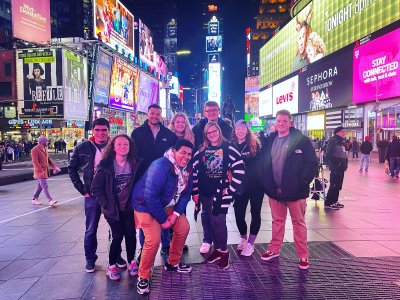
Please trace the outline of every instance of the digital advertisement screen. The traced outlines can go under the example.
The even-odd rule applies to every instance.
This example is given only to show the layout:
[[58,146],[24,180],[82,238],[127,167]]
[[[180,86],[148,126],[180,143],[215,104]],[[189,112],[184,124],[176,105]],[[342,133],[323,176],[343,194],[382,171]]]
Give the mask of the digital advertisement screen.
[[324,130],[325,128],[325,114],[319,114],[315,115],[308,115],[307,118],[307,131],[312,130]]
[[164,88],[162,88],[162,84],[160,81],[159,86],[159,104],[162,110],[162,117],[165,118],[167,117],[167,96],[166,89]]
[[298,113],[298,88],[299,76],[297,75],[293,77],[282,82],[277,84],[278,85],[273,86],[273,116],[275,116],[278,111],[284,109],[288,110],[292,114]]
[[20,39],[30,42],[39,43],[49,42],[51,39],[51,30],[50,7],[50,0],[12,0],[12,22],[13,36]]
[[272,92],[272,87],[271,87],[259,92],[259,116],[262,117],[268,116],[272,116],[273,111],[272,108],[273,97]]
[[112,69],[111,85],[110,90],[109,106],[111,107],[123,109],[130,111],[135,111],[136,106],[138,97],[139,89],[139,70],[133,67],[127,62],[116,57],[114,57],[114,61]]
[[208,96],[208,100],[216,101],[216,102],[220,104],[221,98],[221,67],[220,63],[211,63],[213,64],[209,64],[209,77],[208,84],[209,82]]
[[135,57],[134,48],[133,15],[131,13],[120,1],[116,0],[93,0],[94,10],[94,37],[101,41],[120,53],[132,60]]
[[352,43],[357,40],[390,24],[400,19],[400,0],[373,0],[369,1],[351,0],[318,0],[309,4],[293,19],[286,25],[268,42],[260,50],[260,88],[264,87],[303,67]]
[[206,36],[206,52],[221,52],[222,50],[222,36]]
[[155,54],[154,50],[153,37],[152,33],[148,27],[140,20],[139,21],[139,59],[141,60],[149,66],[152,67],[154,66]]
[[70,51],[63,49],[63,55],[64,65],[63,69],[64,89],[64,118],[70,120],[77,120],[86,121],[88,118],[88,107],[87,84],[87,61],[85,57],[76,54]]
[[148,110],[148,106],[159,103],[159,86],[158,81],[150,76],[143,72],[140,72],[140,80],[139,99],[137,107],[137,111],[140,112],[147,112]]
[[322,110],[351,104],[352,94],[352,73],[349,67],[352,63],[352,49],[348,47],[347,48],[337,52],[319,61],[304,68],[299,75],[299,112]]
[[253,76],[249,77],[245,77],[245,91],[248,92],[252,92],[259,91],[259,77],[257,76]]
[[217,21],[213,21],[208,23],[208,35],[213,36],[218,36],[219,34],[219,22]]
[[385,99],[395,97],[400,95],[400,70],[399,66],[400,60],[400,28],[394,31],[354,49],[353,66],[353,103],[360,103],[375,100],[378,93],[378,99]]
[[259,92],[257,91],[253,92],[245,92],[245,113],[252,114],[258,114],[259,110]]
[[64,117],[63,107],[64,103],[62,63],[62,56],[61,49],[38,49],[18,50],[16,53],[17,98],[26,100],[18,103],[20,116],[23,118],[48,118],[55,119]]
[[179,82],[178,77],[174,76],[172,76],[171,80],[169,82],[170,90],[170,94],[174,94],[179,96]]
[[113,60],[112,56],[100,50],[99,50],[97,55],[96,66],[96,71],[94,77],[94,91],[93,95],[94,103],[98,104],[107,105],[109,101],[110,83],[111,79],[111,75]]

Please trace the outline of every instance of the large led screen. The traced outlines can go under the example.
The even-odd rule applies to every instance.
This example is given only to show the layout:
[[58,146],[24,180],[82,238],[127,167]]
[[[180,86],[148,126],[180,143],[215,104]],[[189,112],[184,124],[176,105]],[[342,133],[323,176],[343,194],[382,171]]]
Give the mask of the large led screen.
[[272,110],[273,95],[272,94],[272,87],[270,87],[260,92],[259,93],[259,116],[262,117],[268,116],[272,116],[273,111]]
[[152,105],[153,104],[158,104],[159,100],[159,86],[158,81],[150,76],[143,72],[140,72],[140,84],[139,99],[137,107],[137,111],[142,112],[147,112],[148,110],[148,106]]
[[129,111],[135,111],[139,90],[139,70],[133,67],[127,62],[116,57],[115,57],[112,69],[111,84],[110,91],[109,106],[111,107],[128,110]]
[[400,70],[399,66],[400,60],[400,28],[394,31],[354,49],[353,66],[353,102],[358,103],[370,101],[378,99],[383,99],[395,97],[400,95]]
[[207,36],[206,39],[206,52],[221,52],[222,50],[222,36]]
[[63,62],[64,96],[64,118],[68,120],[77,120],[86,121],[88,117],[88,109],[87,86],[87,62],[86,58],[64,49],[63,52]]
[[111,75],[113,60],[112,56],[100,50],[99,49],[97,56],[96,65],[96,69],[94,77],[94,94],[93,92],[94,103],[98,104],[107,105],[109,100],[109,96]]
[[155,54],[154,50],[153,37],[152,33],[148,27],[139,19],[139,59],[151,67],[153,67],[155,62]]
[[316,63],[305,67],[299,75],[299,112],[322,110],[347,105],[351,103],[352,95],[352,72],[349,68],[352,63],[352,50],[349,46],[327,57]]
[[93,0],[94,10],[94,36],[101,41],[109,46],[113,49],[133,60],[134,56],[134,44],[133,21],[133,16],[127,8],[118,0]]
[[285,26],[268,42],[260,50],[260,88],[264,87],[305,66],[347,45],[400,19],[400,0],[329,0],[318,0],[309,4],[292,20]]
[[278,111],[284,109],[288,111],[293,114],[298,113],[298,88],[299,76],[297,75],[274,86],[273,87],[273,115],[275,116]]
[[220,104],[221,96],[221,67],[220,63],[210,63],[209,66],[209,83],[208,100],[216,101],[219,105]]
[[16,54],[17,80],[17,91],[18,99],[25,100],[18,103],[20,117],[25,118],[50,118],[52,119],[64,117],[63,110],[64,99],[63,86],[62,61],[62,56],[61,49],[47,49],[36,49],[18,50]]
[[258,76],[255,76],[251,77],[246,77],[245,80],[245,113],[258,115],[259,111],[259,87]]
[[12,0],[12,18],[13,36],[20,39],[30,42],[40,43],[49,42],[51,38],[50,0]]

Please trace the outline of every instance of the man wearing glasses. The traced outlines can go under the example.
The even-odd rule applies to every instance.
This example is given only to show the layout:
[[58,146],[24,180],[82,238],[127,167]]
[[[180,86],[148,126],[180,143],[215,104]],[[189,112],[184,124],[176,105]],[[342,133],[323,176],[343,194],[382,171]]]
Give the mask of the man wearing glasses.
[[[101,208],[96,198],[92,195],[91,186],[95,171],[98,164],[102,158],[102,152],[109,140],[109,134],[110,128],[109,121],[103,118],[94,120],[92,130],[93,136],[88,140],[76,146],[68,166],[68,172],[74,186],[85,198],[84,208],[85,206],[86,227],[84,241],[84,245],[86,260],[86,272],[91,273],[95,271],[95,262],[99,256],[96,255],[97,245],[97,230],[99,221],[101,214]],[[120,257],[117,264],[120,268],[126,267],[126,262]],[[80,169],[83,173],[83,182],[81,179],[79,173]]]
[[345,206],[339,202],[338,203],[339,193],[342,188],[344,177],[344,173],[347,169],[348,165],[348,160],[346,155],[344,143],[345,131],[343,127],[339,125],[334,131],[334,135],[329,141],[327,146],[326,155],[327,162],[330,170],[330,185],[325,202],[325,208],[337,210]]
[[201,120],[193,127],[193,131],[195,138],[195,151],[197,151],[200,146],[203,142],[204,135],[204,129],[205,125],[209,122],[217,122],[221,129],[223,134],[224,138],[230,141],[231,136],[233,128],[230,124],[229,120],[223,119],[220,116],[220,108],[217,102],[213,101],[207,101],[204,106],[204,116],[206,117]]

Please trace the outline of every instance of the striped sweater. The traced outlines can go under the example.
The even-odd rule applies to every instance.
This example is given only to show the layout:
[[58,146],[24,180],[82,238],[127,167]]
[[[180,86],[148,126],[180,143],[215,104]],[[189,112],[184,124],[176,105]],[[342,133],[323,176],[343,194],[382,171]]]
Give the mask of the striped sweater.
[[[193,186],[192,195],[198,195],[213,196],[213,214],[226,214],[230,205],[234,200],[233,196],[242,183],[245,173],[245,166],[240,154],[233,144],[225,142],[219,147],[213,147],[211,146],[201,152],[197,151],[194,156],[193,161]],[[231,176],[229,181],[227,174],[223,174],[223,170],[226,170]],[[227,187],[227,194],[222,195],[222,191]]]

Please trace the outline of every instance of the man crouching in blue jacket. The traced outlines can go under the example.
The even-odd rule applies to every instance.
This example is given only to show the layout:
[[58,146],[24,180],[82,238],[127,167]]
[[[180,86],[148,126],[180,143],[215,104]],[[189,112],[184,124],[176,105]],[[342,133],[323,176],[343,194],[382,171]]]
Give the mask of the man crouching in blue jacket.
[[184,213],[186,207],[190,199],[193,181],[191,168],[187,167],[192,156],[193,144],[187,140],[183,139],[177,141],[173,148],[169,149],[162,158],[155,160],[135,186],[132,193],[132,204],[134,211],[136,225],[142,228],[145,236],[145,240],[141,256],[141,260],[139,268],[139,277],[137,285],[137,290],[139,294],[146,294],[150,292],[149,281],[151,277],[151,272],[160,243],[160,230],[165,229],[172,228],[173,233],[168,260],[165,264],[164,269],[167,270],[188,273],[193,269],[190,266],[180,262],[185,242],[190,229],[189,223]]

